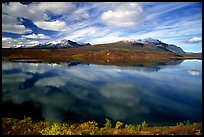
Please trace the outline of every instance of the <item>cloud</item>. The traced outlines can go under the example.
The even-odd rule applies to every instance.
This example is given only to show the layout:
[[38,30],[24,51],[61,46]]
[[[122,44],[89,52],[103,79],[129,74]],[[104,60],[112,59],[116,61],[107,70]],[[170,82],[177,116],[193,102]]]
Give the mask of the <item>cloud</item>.
[[[138,71],[133,68],[134,72],[123,67],[109,66],[104,67],[103,65],[78,65],[74,67],[67,67],[67,63],[62,63],[52,66],[45,63],[40,63],[36,65],[29,63],[3,63],[2,67],[4,71],[6,70],[11,72],[14,70],[19,69],[21,73],[4,74],[2,80],[3,82],[2,91],[7,93],[2,96],[3,103],[10,101],[19,104],[29,100],[32,104],[37,104],[41,105],[43,117],[49,120],[63,121],[63,117],[67,115],[67,112],[72,112],[74,118],[86,120],[90,118],[97,120],[95,116],[102,118],[107,117],[117,120],[121,120],[129,122],[141,120],[143,119],[152,121],[150,120],[154,117],[156,121],[161,119],[153,116],[167,113],[171,116],[174,116],[176,111],[176,118],[180,118],[180,114],[184,114],[183,111],[188,112],[183,117],[191,116],[188,118],[193,118],[197,115],[201,116],[201,113],[200,109],[195,108],[193,104],[189,106],[185,101],[187,97],[191,97],[194,100],[202,103],[201,92],[202,83],[197,79],[179,77],[177,73],[173,74],[174,73],[165,73],[166,78],[163,80],[164,72],[169,72],[173,68],[162,68],[163,72],[159,73],[157,72],[149,73]],[[33,76],[27,72],[40,74],[44,76],[38,80],[31,88],[21,89],[18,88],[21,83],[25,80]],[[125,68],[122,73],[117,72],[117,68]],[[175,100],[174,95],[180,96],[179,100]],[[49,77],[49,73],[57,75],[53,77]],[[146,83],[150,83],[151,86],[146,86]],[[180,86],[176,86],[179,80]],[[83,112],[83,117],[80,116],[81,112]],[[92,76],[87,78],[87,74]],[[168,108],[169,112],[166,112],[166,108]],[[148,115],[149,112],[154,115]],[[140,83],[141,79],[144,83]],[[201,67],[199,70],[201,73]],[[168,94],[164,94],[167,92],[168,90]]]
[[197,70],[189,70],[187,71],[190,75],[195,76],[200,74],[201,73]]
[[35,83],[35,86],[49,86],[58,87],[65,86],[67,81],[69,80],[62,77],[50,77],[52,78],[49,77],[47,78],[43,78],[39,80]]
[[18,47],[23,47],[21,46],[29,47],[33,46],[37,44],[46,42],[49,40],[44,39],[40,40],[42,39],[38,40],[31,40],[27,39],[24,37],[18,38],[6,37],[2,37],[2,48]]
[[36,34],[38,35],[34,34],[30,34],[32,35],[26,35],[22,36],[25,38],[36,39],[49,39],[49,37],[43,34]]
[[15,25],[19,23],[20,22],[18,22],[16,17],[14,17],[4,14],[2,14],[2,24],[7,25],[5,24],[9,25],[7,24],[11,25]]
[[72,17],[74,20],[86,19],[89,18],[89,14],[87,10],[89,10],[89,8],[83,7],[85,8],[80,8],[73,12]]
[[[200,37],[194,37],[188,40],[184,40],[183,43],[188,44],[201,44],[202,42],[202,38]],[[190,51],[192,50],[188,50],[186,51]]]
[[24,25],[23,26],[19,20],[16,19],[18,18],[4,14],[2,14],[2,32],[6,32],[18,34],[24,34],[32,32],[32,30],[28,28],[27,29]]
[[64,21],[58,21],[60,20],[46,22],[48,21],[45,21],[51,18],[47,15],[47,11],[54,14],[55,15],[69,14],[75,7],[72,3],[68,2],[60,2],[48,3],[44,2],[38,3],[33,3],[26,5],[24,5],[18,2],[12,2],[8,3],[2,3],[2,16],[3,32],[7,32],[19,34],[24,34],[28,32],[32,32],[32,31],[24,26],[19,24],[20,22],[16,19],[19,18],[23,18],[31,20],[34,24],[43,29],[49,30],[60,31],[66,31],[68,27]]
[[49,17],[43,12],[36,9],[38,8],[34,8],[36,7],[32,5],[34,4],[24,5],[19,2],[9,2],[11,3],[6,4],[8,3],[2,3],[2,13],[8,14],[9,16],[18,17],[29,19],[33,21],[41,21],[49,19]]
[[96,38],[92,40],[90,40],[90,43],[93,44],[110,43],[113,42],[121,41],[119,40],[124,39],[124,37],[120,37],[118,33],[111,33],[106,36],[104,36],[97,38]]
[[30,33],[33,31],[31,29],[27,28],[23,25],[8,25],[2,24],[2,32],[6,32],[18,34],[23,34]]
[[38,27],[46,30],[59,31],[67,31],[68,29],[68,27],[64,21],[61,21],[57,20],[55,21],[51,21],[47,22],[49,21],[34,22],[34,24]]
[[143,11],[142,6],[138,3],[120,3],[116,3],[115,7],[111,10],[105,11],[107,12],[102,13],[101,18],[102,21],[109,25],[112,25],[118,27],[129,27],[138,26],[143,20],[144,14],[143,16]]
[[150,8],[148,8],[147,12],[146,10],[147,17],[146,15],[146,20],[150,20],[158,18],[160,16],[173,11],[186,7],[192,4],[193,3],[187,2],[189,3],[176,2],[178,3],[171,2],[169,3],[153,3],[154,6]]
[[69,12],[74,10],[76,8],[74,4],[73,6],[73,3],[69,2],[51,2],[53,3],[47,2],[42,2],[38,3],[34,3],[32,6],[33,8],[37,8],[38,10],[43,11],[43,12],[48,11],[56,15],[60,15],[69,13]]
[[[15,17],[2,13],[2,32],[5,32],[17,34],[24,34],[32,32],[32,30],[28,28],[27,28],[23,25],[21,23],[17,18],[18,17]],[[1,11],[6,12],[4,11],[9,9],[4,9]],[[1,6],[4,7],[4,4]]]
[[11,41],[12,39],[13,38],[7,37],[2,37],[2,41]]
[[[17,82],[21,83],[19,82],[24,82],[26,79],[32,77],[29,75],[27,75],[23,73],[15,73],[13,74],[8,74],[3,76],[4,80],[4,81],[1,82],[6,83],[10,83],[10,84],[14,82],[14,80],[17,84]],[[5,65],[3,69],[7,70],[6,69],[7,65],[3,64]]]
[[[190,41],[194,36],[201,37],[202,35],[202,3],[145,3],[147,2],[141,3],[133,2],[123,3],[117,2],[83,3],[58,2],[54,3],[40,2],[33,2],[29,4],[25,4],[14,2],[9,3],[2,3],[2,22],[3,32],[11,32],[9,33],[32,35],[30,30],[31,28],[36,35],[40,33],[44,34],[41,29],[35,31],[36,27],[32,27],[32,22],[31,24],[24,22],[24,19],[29,19],[38,27],[47,30],[51,30],[56,31],[45,35],[50,36],[50,41],[59,41],[64,38],[71,39],[82,43],[87,42],[94,44],[134,39],[150,37],[156,38],[166,43],[174,44],[179,46],[184,50],[200,51],[202,41],[197,44],[195,40]],[[191,43],[187,46],[186,42]],[[31,38],[36,36],[27,36]]]
[[202,42],[202,38],[200,37],[193,37],[193,38],[188,41],[188,42],[193,43],[197,43]]
[[81,29],[80,29],[70,33],[68,36],[65,37],[68,39],[75,40],[76,41],[84,38],[85,39],[87,37],[94,35],[98,33],[100,33],[96,27],[86,27]]

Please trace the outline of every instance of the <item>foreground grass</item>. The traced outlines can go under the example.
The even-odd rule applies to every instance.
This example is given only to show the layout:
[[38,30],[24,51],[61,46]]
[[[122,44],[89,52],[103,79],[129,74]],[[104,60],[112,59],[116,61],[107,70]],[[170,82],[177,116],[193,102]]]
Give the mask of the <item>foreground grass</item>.
[[26,119],[26,117],[22,120],[11,118],[2,118],[2,129],[3,135],[202,135],[202,123],[190,123],[189,121],[182,123],[180,123],[174,126],[153,127],[149,127],[147,123],[145,121],[139,125],[125,125],[121,122],[119,121],[114,125],[112,125],[111,121],[107,118],[103,128],[102,126],[101,129],[95,121],[90,121],[79,124],[57,123],[50,122],[46,121],[32,121],[32,119],[28,117]]

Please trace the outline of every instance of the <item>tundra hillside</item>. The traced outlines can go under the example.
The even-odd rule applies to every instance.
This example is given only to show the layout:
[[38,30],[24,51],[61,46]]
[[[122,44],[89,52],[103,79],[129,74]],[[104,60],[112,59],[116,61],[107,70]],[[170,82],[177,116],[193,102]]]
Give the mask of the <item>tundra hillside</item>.
[[2,54],[3,60],[12,61],[16,61],[25,60],[35,62],[57,62],[72,61],[76,61],[86,63],[117,65],[141,65],[139,64],[148,65],[154,65],[163,63],[167,63],[173,59],[177,60],[180,59],[202,59],[202,53],[198,54],[187,54],[180,48],[174,45],[169,45],[161,42],[157,44],[149,42],[144,43],[138,42],[123,41],[119,41],[119,42],[103,44],[93,45],[87,44],[80,47],[79,45],[70,47],[66,46],[56,47],[48,47],[48,45],[39,47],[39,45],[33,48],[28,48],[6,49],[2,49]]

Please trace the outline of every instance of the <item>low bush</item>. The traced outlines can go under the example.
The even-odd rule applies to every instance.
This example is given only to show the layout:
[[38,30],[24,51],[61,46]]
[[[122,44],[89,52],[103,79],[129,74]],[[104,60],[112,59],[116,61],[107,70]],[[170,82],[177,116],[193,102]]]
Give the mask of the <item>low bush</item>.
[[138,125],[128,125],[126,124],[123,128],[123,123],[119,121],[117,121],[114,129],[112,126],[111,120],[110,120],[106,118],[105,121],[104,127],[99,128],[98,123],[94,121],[90,121],[79,124],[58,123],[54,122],[42,121],[34,121],[29,117],[23,117],[25,118],[21,120],[12,118],[2,118],[2,129],[3,135],[202,135],[202,123],[192,123],[192,125],[189,121],[185,121],[184,123],[177,124],[176,126],[154,127],[149,127],[146,121],[145,121]]

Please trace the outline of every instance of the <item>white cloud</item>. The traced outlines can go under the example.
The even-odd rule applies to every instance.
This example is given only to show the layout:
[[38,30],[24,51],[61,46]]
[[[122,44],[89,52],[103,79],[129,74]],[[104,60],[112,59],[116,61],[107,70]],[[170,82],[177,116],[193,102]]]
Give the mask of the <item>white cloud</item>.
[[13,42],[15,42],[15,40],[13,38],[9,37],[2,37],[2,48],[9,48],[13,46],[13,44],[12,46]]
[[2,24],[6,24],[4,25],[8,24],[6,25],[10,24],[8,25],[14,25],[18,24],[17,18],[15,17],[10,16],[5,14],[2,14]]
[[92,44],[96,44],[109,43],[115,42],[127,39],[127,37],[123,36],[121,36],[121,32],[117,32],[109,33],[111,32],[107,33],[107,31],[103,31],[105,32],[101,32],[105,35],[101,36],[100,35],[96,38],[92,39],[91,38],[89,42]]
[[50,17],[45,13],[48,11],[56,15],[67,14],[72,11],[75,7],[72,3],[68,2],[56,2],[48,3],[44,2],[38,3],[33,3],[26,5],[24,5],[18,2],[11,2],[9,3],[2,3],[2,16],[3,32],[7,32],[19,34],[24,34],[28,32],[32,32],[32,31],[24,26],[19,24],[20,22],[16,19],[19,18],[23,18],[28,19],[34,22],[34,24],[41,28],[49,30],[61,31],[65,31],[67,30],[67,26],[65,22],[63,21],[52,21],[48,22],[44,21],[50,19]]
[[23,34],[32,32],[32,30],[28,28],[27,28],[23,25],[19,24],[22,23],[15,17],[4,14],[2,14],[2,32],[6,32],[18,34]]
[[34,24],[38,27],[46,30],[61,31],[67,31],[68,29],[68,27],[64,21],[63,21],[55,20],[57,21],[53,21],[47,22],[49,21],[34,22]]
[[117,36],[108,36],[104,37],[96,38],[90,41],[91,44],[98,44],[107,43],[116,42],[121,40],[121,38]]
[[189,40],[190,43],[195,43],[203,41],[202,40],[202,38],[200,37],[195,37]]
[[80,29],[69,34],[66,38],[72,40],[76,40],[74,41],[79,40],[83,38],[88,37],[95,34],[100,33],[97,28],[93,27],[88,27],[86,28]]
[[49,19],[49,17],[43,12],[36,9],[38,8],[34,8],[36,7],[32,5],[34,4],[24,5],[18,2],[10,2],[9,4],[5,3],[2,3],[2,13],[8,14],[10,16],[17,17],[21,17],[32,20],[33,21],[41,21]]
[[[19,34],[24,34],[23,38],[43,38],[43,36],[38,36],[35,34],[30,33],[32,28],[25,28],[31,26],[25,26],[18,20],[22,18],[30,19],[37,27],[47,30],[54,30],[55,35],[50,36],[50,41],[59,41],[64,38],[79,42],[87,42],[94,44],[113,42],[118,41],[151,37],[156,38],[166,43],[171,43],[179,46],[184,50],[190,50],[199,51],[202,43],[202,38],[199,44],[195,42],[200,40],[192,37],[193,36],[202,37],[202,13],[199,5],[191,9],[191,5],[195,5],[195,3],[142,3],[134,2],[130,3],[112,2],[88,3],[81,3],[59,2],[54,3],[40,2],[34,2],[27,5],[24,5],[18,2],[11,2],[8,4],[2,3],[2,27],[3,32],[7,32]],[[186,11],[179,16],[175,16],[171,13],[177,12],[181,8]],[[47,39],[38,39],[41,41],[39,42],[49,40]],[[108,25],[103,26],[101,21]],[[136,27],[141,24],[145,26]],[[187,10],[187,6],[192,10]],[[144,24],[142,23],[145,18]],[[186,44],[187,42],[192,44]],[[166,14],[170,16],[165,16]]]
[[2,37],[2,41],[4,42],[7,41],[11,41],[13,39],[9,37]]
[[197,44],[202,44],[202,38],[200,37],[194,37],[188,40],[184,40],[183,43],[190,44],[194,44],[199,45]]
[[22,36],[25,38],[38,39],[48,39],[49,37],[43,34],[36,34],[38,35],[34,34],[30,34],[32,35],[26,35]]
[[73,12],[72,14],[65,17],[66,18],[72,20],[78,20],[85,19],[89,19],[90,15],[88,12],[88,10],[89,10],[93,7],[89,6],[85,7],[87,6],[78,8],[74,11]]
[[190,75],[195,76],[200,74],[200,72],[196,70],[189,70],[187,71]]
[[22,17],[28,19],[29,19],[36,22],[37,21],[44,21],[50,19],[48,15],[47,16],[47,11],[55,15],[70,14],[76,8],[74,4],[70,2],[51,2],[53,3],[47,2],[34,2],[30,4],[26,5],[24,5],[19,2],[12,2],[8,3],[2,3],[2,12],[11,16],[16,17]]
[[[17,34],[24,34],[32,32],[32,30],[28,28],[27,28],[23,25],[21,23],[18,19],[17,21],[17,16],[14,16],[18,14],[16,13],[20,11],[18,10],[22,10],[20,9],[24,7],[20,7],[21,5],[22,4],[18,5],[20,4],[13,2],[15,3],[10,3],[9,5],[7,4],[2,3],[2,9],[3,7],[2,12],[2,32],[7,32]],[[16,10],[18,11],[15,11]]]
[[28,47],[30,47],[41,43],[45,43],[49,40],[41,39],[43,40],[31,40],[24,38],[26,37],[19,38],[3,37],[2,38],[2,47],[4,48],[19,47],[23,46]]
[[16,43],[17,40],[10,37],[2,37],[2,46],[3,48],[7,48],[14,47],[15,44],[13,43]]
[[40,41],[27,41],[24,43],[28,46],[33,46],[40,43],[38,42]]
[[51,86],[58,87],[65,86],[67,81],[68,80],[62,77],[49,77],[47,78],[43,78],[39,80],[35,83],[35,86]]
[[27,28],[23,25],[11,25],[7,24],[9,25],[2,24],[2,32],[6,32],[18,34],[24,34],[32,32],[32,30],[28,28]]
[[75,9],[75,6],[70,2],[50,2],[52,3],[48,2],[42,2],[38,3],[34,3],[32,6],[34,8],[36,8],[41,11],[48,11],[56,15],[59,15],[66,14]]
[[138,3],[115,3],[115,6],[112,7],[115,7],[111,10],[105,11],[107,12],[102,13],[101,18],[102,21],[109,25],[120,27],[130,27],[137,26],[143,21],[144,17],[142,6]]

